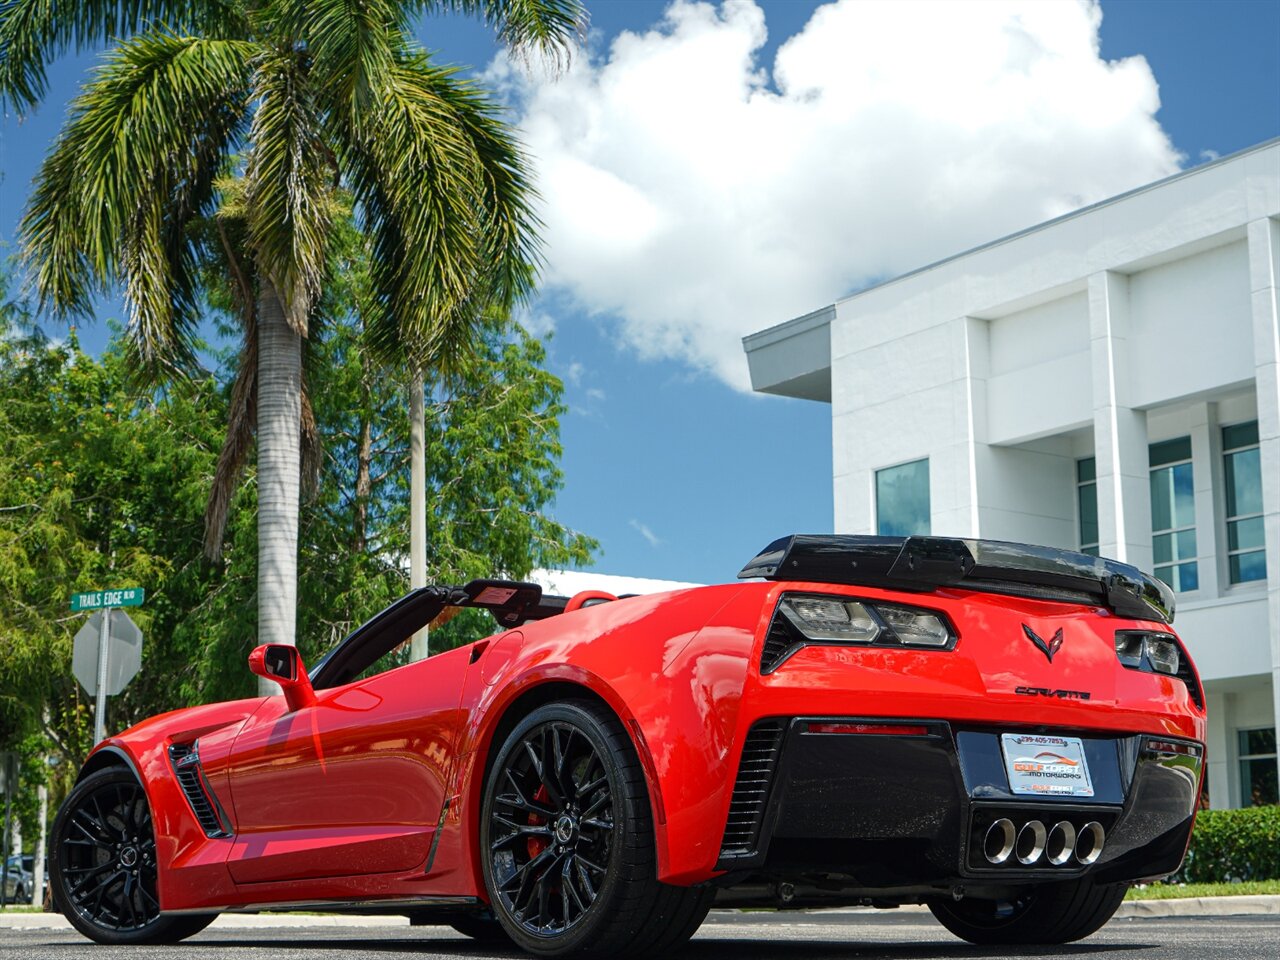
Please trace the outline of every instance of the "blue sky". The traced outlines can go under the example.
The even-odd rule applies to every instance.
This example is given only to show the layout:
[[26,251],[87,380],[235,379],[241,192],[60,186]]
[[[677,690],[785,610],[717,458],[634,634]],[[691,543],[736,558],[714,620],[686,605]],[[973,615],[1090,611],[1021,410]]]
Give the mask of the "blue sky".
[[[549,232],[547,283],[529,321],[550,333],[551,366],[565,381],[570,412],[562,421],[566,483],[554,510],[561,520],[600,539],[603,549],[595,568],[607,573],[708,582],[730,579],[758,547],[787,532],[826,532],[832,525],[830,409],[824,404],[752,395],[744,389],[739,336],[824,305],[859,287],[1188,166],[1280,135],[1280,3],[1110,0],[1097,12],[1083,4],[1028,4],[1011,14],[951,4],[908,24],[891,8],[831,7],[804,0],[677,7],[649,0],[594,2],[588,47],[567,75],[554,80],[492,62],[500,52],[484,27],[455,16],[423,21],[418,37],[444,60],[474,66],[501,89],[545,171]],[[93,57],[84,54],[57,63],[48,104],[21,123],[7,116],[0,127],[0,239],[11,240],[32,177]],[[80,331],[86,349],[101,349],[106,324]],[[119,303],[106,303],[101,318],[120,314]]]

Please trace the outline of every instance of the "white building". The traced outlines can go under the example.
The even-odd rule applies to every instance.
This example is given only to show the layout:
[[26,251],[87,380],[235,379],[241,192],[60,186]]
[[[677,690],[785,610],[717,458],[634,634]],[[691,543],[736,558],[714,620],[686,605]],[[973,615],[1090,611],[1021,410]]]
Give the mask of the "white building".
[[1178,591],[1177,625],[1205,680],[1210,720],[1208,752],[1211,802],[1221,808],[1277,799],[1276,720],[1280,695],[1280,324],[1277,301],[1280,255],[1280,140],[1275,140],[941,261],[744,339],[754,389],[826,402],[832,407],[835,531],[850,533],[919,533],[1035,542],[1095,552],[1153,570]]

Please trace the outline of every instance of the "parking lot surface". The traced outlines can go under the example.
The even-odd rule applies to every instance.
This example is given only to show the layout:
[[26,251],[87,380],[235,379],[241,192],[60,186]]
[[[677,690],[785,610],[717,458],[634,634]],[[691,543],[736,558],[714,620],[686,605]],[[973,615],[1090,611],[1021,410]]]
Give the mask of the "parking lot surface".
[[[1115,919],[1096,935],[1072,946],[1020,950],[977,948],[953,938],[926,913],[744,913],[714,911],[682,956],[688,960],[842,960],[883,957],[898,960],[991,957],[1097,956],[1128,960],[1275,960],[1280,942],[1280,916]],[[520,951],[480,946],[443,927],[382,926],[290,926],[246,928],[216,925],[178,947],[112,948],[93,945],[72,931],[43,929],[0,929],[0,957],[28,960],[138,960],[154,958],[189,960],[366,960],[458,960],[524,958]]]

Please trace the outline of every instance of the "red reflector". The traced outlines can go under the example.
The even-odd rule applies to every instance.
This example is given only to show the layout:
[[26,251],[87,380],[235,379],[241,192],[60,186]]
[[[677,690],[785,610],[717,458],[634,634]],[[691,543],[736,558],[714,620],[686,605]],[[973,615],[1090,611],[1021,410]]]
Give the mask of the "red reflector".
[[930,731],[923,725],[852,723],[809,723],[806,730],[810,733],[824,734],[926,736]]

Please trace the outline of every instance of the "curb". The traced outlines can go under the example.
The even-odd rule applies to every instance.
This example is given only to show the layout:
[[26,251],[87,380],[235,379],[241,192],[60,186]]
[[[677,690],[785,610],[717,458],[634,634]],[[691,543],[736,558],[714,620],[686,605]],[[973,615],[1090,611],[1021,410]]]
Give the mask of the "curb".
[[1193,916],[1210,917],[1272,915],[1280,915],[1280,895],[1249,895],[1235,896],[1228,895],[1216,897],[1124,901],[1115,915],[1117,919],[1128,919]]

